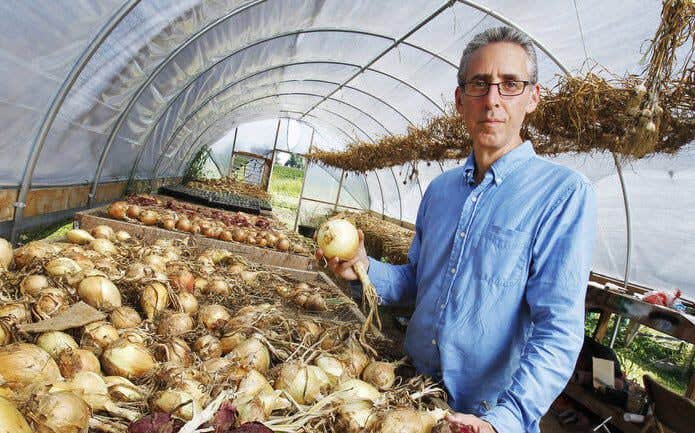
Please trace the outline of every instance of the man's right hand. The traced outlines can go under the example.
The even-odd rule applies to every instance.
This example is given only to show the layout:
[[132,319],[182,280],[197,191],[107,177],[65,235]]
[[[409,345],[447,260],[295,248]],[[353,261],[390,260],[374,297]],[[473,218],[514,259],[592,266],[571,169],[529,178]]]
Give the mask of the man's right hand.
[[[358,229],[359,243],[360,243],[357,254],[353,259],[346,261],[341,260],[335,256],[332,260],[327,260],[327,267],[336,275],[348,281],[358,280],[358,277],[353,268],[353,264],[361,262],[366,272],[368,271],[369,265],[369,260],[364,245],[364,235],[362,231]],[[319,247],[315,254],[316,258],[320,261],[324,261],[324,256],[323,252]]]

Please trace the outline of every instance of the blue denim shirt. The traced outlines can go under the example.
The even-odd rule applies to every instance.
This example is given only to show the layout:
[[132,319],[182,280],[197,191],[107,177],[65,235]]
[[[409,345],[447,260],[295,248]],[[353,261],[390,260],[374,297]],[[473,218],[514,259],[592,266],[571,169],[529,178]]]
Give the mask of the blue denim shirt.
[[492,424],[499,433],[538,432],[540,419],[563,389],[572,373],[584,336],[584,303],[596,226],[595,194],[589,181],[580,174],[536,156],[530,142],[525,142],[496,161],[479,184],[473,182],[474,159],[471,153],[464,166],[443,173],[432,182],[423,197],[417,216],[415,236],[405,265],[389,265],[370,258],[369,276],[375,286],[383,304],[415,304],[415,309],[406,333],[405,348],[419,372],[442,379],[455,410],[480,416]]

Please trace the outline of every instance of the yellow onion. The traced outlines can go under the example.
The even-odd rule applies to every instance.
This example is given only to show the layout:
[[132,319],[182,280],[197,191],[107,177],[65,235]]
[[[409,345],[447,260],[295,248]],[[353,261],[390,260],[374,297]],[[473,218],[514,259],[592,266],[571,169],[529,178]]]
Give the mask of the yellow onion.
[[144,287],[140,295],[140,304],[146,315],[149,320],[152,320],[160,314],[165,309],[168,304],[168,290],[161,282],[152,282]]
[[348,347],[339,357],[345,366],[347,375],[355,378],[360,377],[361,373],[370,362],[369,358],[355,341],[353,338],[348,343]]
[[115,341],[119,339],[119,335],[117,330],[114,326],[107,322],[99,321],[101,322],[94,322],[84,326],[84,329],[80,343],[80,346],[84,349],[90,350],[97,356],[99,356],[105,348]]
[[230,352],[244,341],[246,340],[246,336],[240,332],[231,332],[223,335],[220,339],[220,347],[223,355],[225,355]]
[[109,226],[105,225],[98,225],[92,229],[91,233],[94,238],[101,239],[106,239],[111,240],[115,238],[115,234],[113,229]]
[[123,230],[120,230],[115,233],[115,239],[120,242],[123,242],[128,240],[131,239],[131,235],[127,232]]
[[270,355],[268,350],[264,344],[254,336],[245,340],[232,350],[227,356],[227,357],[236,361],[241,365],[250,368],[252,368],[262,373],[266,373],[268,371],[270,364]]
[[48,288],[50,285],[48,278],[46,276],[37,274],[32,274],[34,275],[29,275],[23,278],[20,284],[20,291],[23,295],[27,296],[36,297],[42,289]]
[[216,304],[212,304],[208,305],[205,305],[200,308],[198,314],[198,322],[204,326],[209,330],[214,332],[221,329],[231,318],[231,316],[227,310],[223,306]]
[[374,405],[369,401],[361,400],[358,400],[347,403],[343,403],[338,407],[339,419],[339,424],[341,428],[341,431],[354,432],[372,431],[373,426],[377,420],[377,417],[374,409]]
[[171,284],[173,289],[178,292],[193,292],[195,280],[194,276],[191,272],[186,269],[179,269],[177,272],[169,275],[169,280]]
[[0,347],[0,376],[5,383],[3,385],[8,387],[13,390],[20,390],[28,385],[37,384],[51,383],[62,378],[57,364],[51,357],[48,352],[33,344],[23,343],[14,343],[6,346]]
[[78,293],[81,299],[88,304],[100,310],[109,311],[121,306],[121,297],[120,292],[116,286],[107,278],[102,276],[92,276],[83,279],[79,284]]
[[137,205],[131,205],[127,207],[126,214],[129,218],[136,219],[138,218],[142,211],[142,209]]
[[209,283],[208,279],[201,277],[196,277],[194,281],[194,291],[199,292],[203,292],[204,294]]
[[211,376],[219,381],[224,380],[228,374],[233,368],[234,362],[226,358],[216,357],[218,358],[210,358],[206,360],[202,363],[202,369]]
[[223,230],[219,235],[219,239],[223,241],[228,241],[226,242],[233,240],[233,236],[231,231],[227,230]]
[[148,266],[157,271],[163,272],[166,268],[166,264],[167,260],[163,257],[159,255],[155,254],[149,254],[143,258],[144,263]]
[[380,392],[375,387],[368,383],[358,379],[350,379],[340,383],[337,388],[336,391],[341,400],[347,402],[351,402],[361,400],[376,402],[381,396]]
[[81,272],[82,268],[73,260],[66,257],[61,257],[49,261],[45,266],[46,271],[52,276],[58,277],[75,275]]
[[39,398],[36,409],[32,410],[32,424],[38,433],[87,433],[91,414],[90,408],[84,400],[73,393],[68,391],[63,391],[59,392],[45,394]]
[[142,320],[138,312],[134,309],[130,307],[126,306],[122,306],[117,308],[110,312],[109,317],[110,321],[116,329],[120,329],[135,328],[139,326]]
[[134,402],[143,401],[146,397],[145,392],[140,388],[125,378],[120,376],[107,376],[103,378],[108,388],[108,393],[114,401],[125,402]]
[[356,255],[360,244],[357,230],[353,224],[347,220],[343,219],[333,219],[327,221],[319,228],[316,239],[318,246],[322,249],[324,254],[327,259],[331,259],[337,257],[343,260],[350,260]]
[[165,362],[169,364],[179,365],[186,367],[190,366],[193,362],[193,357],[190,349],[187,343],[183,340],[179,338],[170,338],[165,343],[157,344],[154,348],[154,355],[157,360],[161,362]]
[[400,364],[396,363],[392,363],[376,361],[371,361],[362,372],[362,379],[378,388],[380,390],[385,390],[389,389],[394,385],[396,377],[395,372],[396,367]]
[[166,412],[183,419],[188,420],[192,419],[193,415],[200,413],[206,400],[205,395],[198,388],[203,386],[193,381],[185,381],[186,383],[177,387],[160,392],[155,395],[150,404],[151,410]]
[[107,211],[108,215],[112,218],[121,220],[125,219],[128,206],[127,202],[119,201],[113,203],[108,207]]
[[117,247],[109,240],[100,238],[101,239],[95,239],[90,242],[90,247],[95,251],[99,253],[107,256],[112,255],[118,253]]
[[323,370],[316,366],[312,365],[304,365],[298,361],[292,361],[282,364],[275,385],[276,389],[287,391],[292,398],[300,404],[311,404],[320,399],[330,386],[330,380]]
[[36,261],[41,261],[60,252],[60,248],[53,244],[42,241],[33,241],[13,251],[14,261],[17,266],[21,268],[26,266]]
[[66,349],[76,349],[79,347],[71,335],[58,331],[50,331],[42,334],[37,337],[36,344],[38,346],[47,352],[53,359],[57,359],[60,353],[61,352]]
[[290,402],[280,396],[282,392],[278,391],[267,392],[261,393],[255,396],[251,397],[246,396],[235,399],[233,403],[238,413],[237,422],[241,425],[250,422],[261,422],[266,421],[274,410],[283,409],[290,407]]
[[175,219],[170,217],[166,217],[160,221],[163,228],[167,230],[174,230],[176,225],[176,221]]
[[192,330],[194,325],[192,318],[186,313],[181,312],[169,314],[162,318],[157,328],[157,333],[161,336],[179,336]]
[[33,430],[32,430],[23,416],[12,402],[0,396],[0,433],[33,433]]
[[86,231],[81,229],[71,229],[66,234],[67,239],[72,243],[77,244],[86,244],[95,239],[94,237]]
[[276,293],[282,297],[285,298],[290,298],[295,294],[295,290],[292,287],[284,285],[280,285],[275,287]]
[[285,238],[283,238],[278,241],[276,245],[276,249],[280,251],[285,252],[289,250],[291,245],[290,244],[289,240]]
[[67,349],[60,352],[57,359],[57,363],[60,369],[62,376],[66,378],[71,378],[77,373],[85,371],[91,371],[97,373],[101,373],[101,367],[98,358],[89,350],[77,348],[79,349]]
[[3,238],[0,238],[0,270],[5,269],[5,270],[9,269],[13,259],[13,250],[12,246],[8,241]]
[[216,278],[211,280],[206,286],[203,292],[209,294],[221,295],[224,296],[229,295],[230,291],[229,285],[224,279],[220,278]]
[[446,411],[440,409],[436,409],[432,411],[419,411],[409,408],[399,408],[385,413],[379,420],[375,430],[378,433],[430,433],[435,425],[446,416]]
[[150,210],[144,210],[139,214],[138,218],[143,224],[148,225],[156,225],[159,220],[159,215],[157,212]]
[[242,397],[252,397],[262,393],[272,392],[273,388],[264,376],[256,370],[251,370],[241,379],[237,389],[237,394]]
[[197,313],[199,307],[197,299],[192,293],[183,292],[176,295],[177,299],[180,309],[184,312],[193,315]]
[[43,320],[55,316],[68,308],[70,304],[70,300],[67,293],[64,290],[56,288],[46,288],[39,293],[36,300],[32,305],[32,310],[37,320]]
[[298,322],[296,330],[301,340],[307,339],[310,343],[316,342],[320,338],[323,331],[320,325],[315,322],[311,320],[303,319]]
[[136,379],[144,377],[153,371],[157,364],[145,346],[138,343],[134,343],[124,339],[121,339],[109,346],[102,354],[101,359],[104,372],[109,375],[123,376],[128,379]]
[[105,411],[128,420],[133,421],[141,416],[138,412],[122,408],[112,401],[109,392],[108,387],[103,377],[96,373],[87,371],[78,373],[72,379],[65,381],[56,383],[48,392],[52,393],[68,391],[80,396],[90,407],[95,412],[100,412]]
[[310,311],[327,311],[327,305],[325,300],[323,296],[319,293],[312,293],[308,295],[308,296],[305,302],[303,303],[302,307]]
[[220,340],[215,337],[211,335],[205,335],[198,338],[195,342],[193,347],[195,351],[202,360],[207,360],[213,358],[218,358],[222,355],[222,351],[221,347]]
[[0,320],[0,346],[6,345],[10,342],[12,338],[12,334],[10,329],[8,325]]
[[258,272],[255,272],[246,270],[239,273],[240,276],[245,283],[249,284],[255,281],[258,275]]
[[175,228],[178,230],[182,231],[189,232],[191,228],[191,223],[188,219],[184,218],[182,218],[177,221]]
[[8,303],[0,306],[0,317],[6,324],[10,325],[14,325],[22,323],[26,323],[31,322],[31,313],[25,304],[17,302],[15,303]]
[[341,361],[334,357],[329,355],[321,355],[314,361],[317,367],[322,369],[327,376],[332,386],[336,386],[339,382],[345,375],[345,370],[344,365]]
[[141,344],[145,344],[149,340],[149,336],[147,334],[145,330],[138,328],[130,328],[120,331],[121,339],[126,340],[130,342]]
[[144,264],[139,262],[134,262],[129,265],[126,271],[126,275],[125,275],[124,279],[128,281],[135,282],[139,281],[147,276],[148,272],[151,272],[151,269]]

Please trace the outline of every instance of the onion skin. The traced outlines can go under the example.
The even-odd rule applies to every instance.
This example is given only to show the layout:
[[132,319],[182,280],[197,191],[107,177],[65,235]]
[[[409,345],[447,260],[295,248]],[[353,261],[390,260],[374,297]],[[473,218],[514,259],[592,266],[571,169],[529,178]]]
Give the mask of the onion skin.
[[204,335],[196,340],[194,344],[194,350],[202,360],[207,360],[215,358],[219,358],[222,354],[222,350],[220,340],[215,337],[211,335]]
[[33,431],[23,416],[16,407],[15,405],[8,400],[0,396],[0,433],[33,433]]
[[345,260],[349,260],[356,256],[360,244],[358,232],[354,225],[346,219],[333,219],[325,222],[319,229],[317,233],[317,243],[322,250],[326,258],[330,260],[335,257]]
[[68,308],[70,304],[70,300],[66,292],[61,289],[55,288],[46,288],[40,292],[32,306],[32,311],[37,320],[43,320],[55,316]]
[[6,346],[0,347],[0,375],[6,383],[2,386],[6,386],[13,390],[19,390],[28,385],[36,384],[51,383],[62,378],[60,371],[56,363],[46,351],[35,345],[26,343],[15,343]]
[[14,325],[22,323],[27,323],[31,322],[31,313],[25,304],[17,302],[13,303],[8,303],[4,305],[0,306],[0,317],[6,324],[10,325]]

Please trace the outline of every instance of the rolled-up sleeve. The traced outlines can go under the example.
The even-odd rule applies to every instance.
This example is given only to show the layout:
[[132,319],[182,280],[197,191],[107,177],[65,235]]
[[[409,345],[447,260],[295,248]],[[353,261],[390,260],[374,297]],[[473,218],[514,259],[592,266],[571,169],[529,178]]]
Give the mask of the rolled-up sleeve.
[[524,433],[546,413],[550,405],[563,390],[572,374],[583,341],[584,331],[584,309],[586,288],[590,267],[596,229],[596,201],[594,189],[589,182],[581,178],[575,179],[550,209],[540,225],[534,243],[529,277],[525,291],[525,299],[530,309],[533,326],[532,333],[522,353],[519,367],[514,373],[511,386],[501,395],[496,404],[483,418],[492,424],[499,433]]

